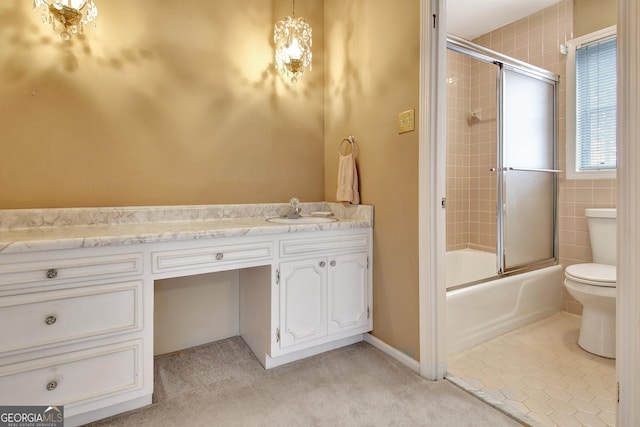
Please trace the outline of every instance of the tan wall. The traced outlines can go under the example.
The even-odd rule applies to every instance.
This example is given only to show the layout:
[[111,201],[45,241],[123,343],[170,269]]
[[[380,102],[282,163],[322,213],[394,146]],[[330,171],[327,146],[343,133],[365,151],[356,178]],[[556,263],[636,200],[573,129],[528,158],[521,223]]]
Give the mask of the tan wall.
[[325,0],[325,25],[327,58],[325,126],[325,200],[335,200],[338,158],[337,150],[342,138],[353,134],[359,147],[358,158],[362,203],[375,205],[374,253],[374,335],[383,341],[419,360],[418,256],[418,131],[399,135],[397,131],[397,116],[400,111],[417,108],[419,96],[419,45],[420,39],[419,4],[418,0]]
[[616,24],[617,20],[617,13],[616,0],[575,0],[574,37],[578,37]]
[[293,86],[273,70],[273,24],[291,12],[291,0],[229,0],[205,2],[194,0],[159,2],[148,0],[98,0],[99,12],[97,30],[66,44],[50,27],[40,22],[40,11],[33,11],[29,1],[0,1],[0,69],[0,208],[283,202],[295,194],[302,200],[322,200],[324,192],[323,138],[324,90],[323,1],[297,0],[296,15],[306,17],[314,28],[314,70]]

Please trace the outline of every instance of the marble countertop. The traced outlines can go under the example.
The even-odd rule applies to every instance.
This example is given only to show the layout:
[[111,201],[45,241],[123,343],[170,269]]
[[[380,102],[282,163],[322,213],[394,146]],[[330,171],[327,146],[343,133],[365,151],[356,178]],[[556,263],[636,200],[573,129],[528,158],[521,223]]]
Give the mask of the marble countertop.
[[311,224],[283,224],[267,222],[265,219],[285,215],[289,204],[219,205],[95,208],[33,209],[17,210],[0,210],[0,253],[16,253],[32,251],[139,244],[187,240],[209,239],[255,235],[263,235],[373,227],[373,207],[362,205],[352,206],[326,202],[314,203],[301,203],[303,216],[315,211],[332,211],[338,222]]

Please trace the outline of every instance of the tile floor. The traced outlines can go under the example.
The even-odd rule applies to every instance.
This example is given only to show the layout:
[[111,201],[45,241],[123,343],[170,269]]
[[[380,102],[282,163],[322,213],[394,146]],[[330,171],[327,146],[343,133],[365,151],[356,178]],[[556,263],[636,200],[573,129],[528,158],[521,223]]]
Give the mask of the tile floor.
[[577,345],[581,317],[563,312],[518,329],[449,357],[448,364],[449,374],[464,387],[506,410],[523,421],[532,425],[573,427],[588,426],[615,426],[616,416],[616,399],[615,360],[598,357],[583,350]]

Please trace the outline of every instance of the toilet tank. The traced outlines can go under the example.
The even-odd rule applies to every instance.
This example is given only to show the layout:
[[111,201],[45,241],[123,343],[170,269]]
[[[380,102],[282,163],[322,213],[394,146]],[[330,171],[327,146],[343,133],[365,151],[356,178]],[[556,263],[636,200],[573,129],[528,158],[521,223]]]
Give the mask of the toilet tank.
[[593,262],[603,264],[616,265],[616,208],[589,208],[585,210],[585,216],[587,217],[591,246]]

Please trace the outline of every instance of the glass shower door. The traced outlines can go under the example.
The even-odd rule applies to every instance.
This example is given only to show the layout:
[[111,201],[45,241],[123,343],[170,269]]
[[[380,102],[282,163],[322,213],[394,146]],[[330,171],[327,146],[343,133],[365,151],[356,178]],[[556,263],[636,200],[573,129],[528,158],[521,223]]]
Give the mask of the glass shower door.
[[555,145],[556,82],[551,80],[502,65],[500,75],[500,107],[503,119],[500,126],[501,140],[498,157],[498,222],[499,226],[498,235],[498,269],[501,274],[555,260],[557,252],[556,227],[557,173]]

